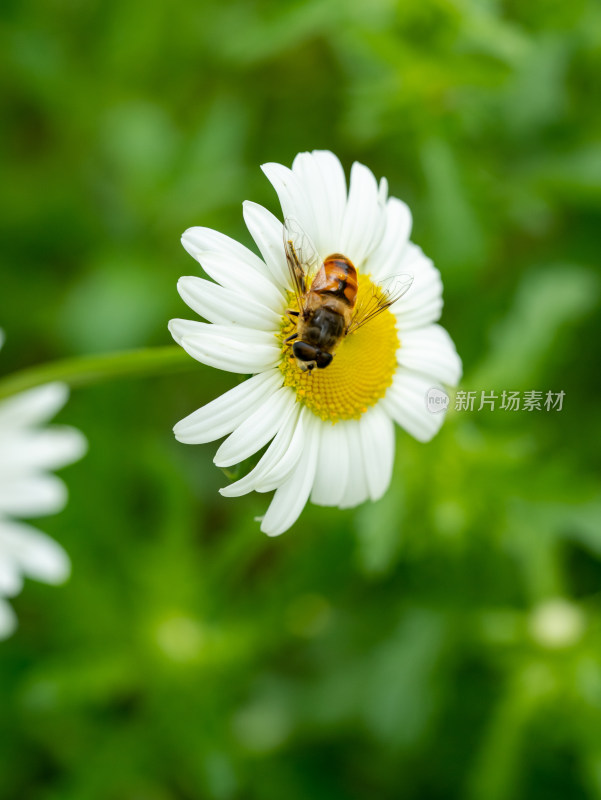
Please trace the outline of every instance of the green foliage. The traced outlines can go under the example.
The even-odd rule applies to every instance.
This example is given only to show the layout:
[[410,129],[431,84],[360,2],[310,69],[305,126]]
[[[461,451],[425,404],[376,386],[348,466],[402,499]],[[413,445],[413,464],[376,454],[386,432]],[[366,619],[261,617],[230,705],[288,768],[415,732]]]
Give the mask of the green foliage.
[[518,3],[514,0],[317,0],[302,3],[139,0],[12,3],[2,9],[0,82],[5,97],[0,158],[3,177],[2,370],[23,368],[48,359],[169,343],[166,321],[187,313],[175,290],[177,278],[197,268],[177,242],[183,229],[199,223],[250,243],[239,206],[246,197],[279,211],[258,164],[271,159],[289,164],[298,150],[330,147],[349,168],[354,158],[371,166],[414,211],[414,238],[435,260],[445,280],[445,323],[465,360],[464,390],[566,391],[563,411],[451,411],[440,436],[425,446],[399,431],[393,487],[381,503],[347,511],[308,507],[292,530],[276,541],[264,538],[252,518],[263,513],[269,498],[255,495],[227,501],[216,490],[227,481],[212,463],[213,445],[189,448],[172,440],[171,424],[234,384],[236,378],[192,363],[190,371],[76,390],[60,419],[81,427],[91,442],[86,460],[63,471],[72,496],[66,511],[39,524],[66,547],[74,562],[71,582],[58,589],[30,582],[15,602],[21,629],[0,649],[0,795],[3,800],[351,800],[355,798],[504,800],[601,799],[601,490],[597,476],[601,430],[598,409],[599,318],[598,239],[601,200],[600,97],[601,7],[591,0]]

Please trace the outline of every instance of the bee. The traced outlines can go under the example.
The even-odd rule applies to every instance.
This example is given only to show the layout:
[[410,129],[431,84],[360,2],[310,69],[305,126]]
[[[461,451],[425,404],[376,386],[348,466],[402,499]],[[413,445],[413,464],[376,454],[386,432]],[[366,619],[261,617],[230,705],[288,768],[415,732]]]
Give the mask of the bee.
[[288,309],[285,314],[296,324],[296,330],[285,339],[285,344],[290,345],[298,367],[303,372],[327,368],[332,362],[336,350],[344,338],[354,332],[387,309],[408,291],[413,280],[412,276],[404,274],[389,279],[378,287],[374,286],[370,296],[358,304],[358,277],[356,268],[349,258],[340,253],[333,253],[322,261],[317,253],[315,246],[296,220],[288,218],[284,224],[284,245],[287,262],[299,311]]

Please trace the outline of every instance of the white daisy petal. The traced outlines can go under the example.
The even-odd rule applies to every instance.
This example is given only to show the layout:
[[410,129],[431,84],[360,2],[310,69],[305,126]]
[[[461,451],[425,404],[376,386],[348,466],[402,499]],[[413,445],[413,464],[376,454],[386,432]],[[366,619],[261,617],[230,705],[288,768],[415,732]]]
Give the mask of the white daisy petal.
[[358,268],[362,266],[365,260],[380,243],[384,232],[386,221],[385,209],[379,197],[378,185],[372,172],[362,164],[355,162],[352,167],[349,194],[343,222],[340,247],[342,252],[349,257]]
[[4,477],[0,485],[0,514],[27,517],[42,516],[60,511],[66,503],[67,493],[64,483],[54,475],[40,474],[22,476]]
[[196,227],[188,230],[182,235],[182,242],[186,250],[198,261],[209,276],[224,287],[262,302],[277,311],[281,309],[283,294],[274,284],[268,269],[261,259],[244,246],[225,236],[209,229]]
[[269,487],[275,476],[276,485],[282,482],[291,472],[301,455],[303,438],[302,432],[301,407],[297,404],[294,408],[293,412],[283,423],[265,453],[251,472],[239,480],[219,490],[222,495],[230,497],[243,495],[253,490],[270,492],[271,488],[263,489],[263,485]]
[[0,595],[0,640],[8,638],[15,630],[17,626],[17,619],[15,614],[9,603],[7,603]]
[[417,328],[434,322],[439,319],[443,307],[442,292],[442,283],[439,271],[434,266],[431,260],[424,255],[420,248],[410,243],[403,252],[403,256],[397,274],[408,274],[413,277],[413,281],[409,289],[403,297],[397,301],[391,309],[397,318],[397,328],[401,331]]
[[397,327],[401,335],[407,330],[412,330],[429,324],[439,319],[441,314],[443,303],[441,297],[440,299],[424,305],[410,315],[397,314],[397,319],[400,323],[397,322]]
[[261,166],[261,168],[273,186],[277,193],[282,209],[284,219],[293,218],[298,221],[303,229],[314,242],[318,231],[318,227],[316,221],[313,204],[313,199],[309,196],[303,183],[293,171],[277,163],[268,163]]
[[304,186],[313,204],[315,227],[313,234],[313,241],[319,253],[324,257],[339,250],[346,202],[346,182],[342,166],[338,158],[328,151],[312,151],[298,154],[293,161],[292,171],[298,178],[300,184]]
[[348,451],[349,470],[344,494],[340,502],[340,508],[350,508],[364,502],[369,497],[369,486],[366,471],[366,466],[363,461],[363,455],[360,431],[360,422],[356,420],[350,420],[339,424],[344,425]]
[[324,506],[339,506],[346,491],[350,461],[347,440],[343,424],[322,423],[320,431],[320,441],[315,480],[311,496],[311,502]]
[[302,408],[298,417],[289,446],[282,456],[278,463],[274,463],[272,467],[256,478],[255,483],[255,491],[262,493],[269,492],[277,489],[296,467],[302,454],[305,443],[305,430],[307,423],[307,417],[309,412],[304,408]]
[[265,265],[259,257],[239,242],[219,232],[209,228],[196,226],[186,230],[182,236],[182,245],[195,259],[200,260],[199,256],[209,253],[218,253],[231,261],[241,265],[245,265],[248,277],[249,270],[261,275],[266,275]]
[[269,211],[263,207],[250,201],[243,201],[243,214],[248,229],[261,253],[267,267],[275,284],[281,289],[288,290],[290,279],[284,251],[284,231],[282,223]]
[[0,550],[9,554],[19,565],[23,573],[32,578],[50,584],[59,584],[66,580],[70,573],[70,561],[62,547],[49,537],[29,525],[3,520],[0,524]]
[[24,574],[52,584],[63,580],[69,573],[69,560],[62,548],[47,536],[27,525],[11,520],[11,516],[34,517],[56,512],[64,506],[67,496],[66,488],[62,481],[48,472],[77,460],[86,452],[87,444],[85,437],[76,429],[65,426],[42,427],[65,403],[69,395],[68,387],[62,383],[50,383],[7,398],[0,401],[0,639],[6,638],[15,630],[17,623],[15,613],[3,597],[15,595],[22,590]]
[[0,446],[2,454],[2,462],[0,462],[0,481],[5,474],[11,476],[34,470],[43,470],[56,469],[76,461],[84,455],[87,445],[85,437],[76,429],[64,426],[56,426],[45,430],[12,430],[6,435],[2,436]]
[[280,427],[295,412],[295,398],[289,387],[282,387],[269,396],[263,404],[236,427],[232,433],[222,444],[215,455],[214,462],[218,467],[228,467],[239,463],[260,449],[275,436]]
[[276,491],[269,507],[262,521],[261,530],[269,536],[276,536],[286,531],[297,520],[309,497],[314,481],[319,444],[319,421],[310,415],[306,418],[305,439],[303,451],[295,470]]
[[190,308],[198,314],[211,322],[219,324],[235,324],[264,331],[273,331],[281,322],[281,317],[284,303],[279,313],[271,309],[264,304],[230,289],[226,289],[219,284],[194,276],[186,276],[179,279],[177,287],[180,295]]
[[231,372],[246,374],[261,372],[277,365],[280,357],[280,352],[274,334],[238,326],[219,325],[176,319],[169,322],[169,330],[176,342],[182,346],[192,357],[205,364]]
[[386,205],[388,198],[388,190],[389,188],[388,181],[385,177],[381,177],[379,185],[379,197],[380,203],[384,206]]
[[68,387],[62,383],[50,383],[18,394],[3,400],[0,404],[0,424],[2,428],[30,426],[46,422],[56,414],[66,403],[69,393]]
[[386,220],[384,234],[380,243],[370,256],[369,263],[369,270],[373,280],[378,281],[383,280],[390,276],[402,273],[403,252],[407,246],[412,224],[412,219],[410,211],[407,205],[394,197],[388,200],[386,207]]
[[174,426],[174,433],[178,441],[189,444],[199,444],[213,441],[232,432],[247,417],[263,405],[267,399],[282,383],[281,373],[276,368],[254,376],[187,416]]
[[438,432],[446,415],[446,411],[434,413],[428,410],[426,403],[427,392],[431,389],[444,391],[442,386],[426,376],[407,369],[400,369],[395,378],[385,397],[381,402],[382,407],[397,423],[418,440],[424,442],[428,441]]
[[448,384],[452,386],[456,386],[462,374],[462,365],[452,340],[447,331],[436,323],[419,329],[405,331],[402,336],[401,343],[397,356],[398,363],[410,369],[421,372],[432,377],[434,381]]
[[23,580],[17,564],[2,547],[1,541],[0,548],[2,551],[2,555],[0,558],[0,596],[13,597],[21,591],[23,584]]
[[392,476],[395,441],[393,422],[380,406],[375,406],[367,411],[359,422],[359,430],[365,471],[370,499],[374,501],[380,499],[389,487]]

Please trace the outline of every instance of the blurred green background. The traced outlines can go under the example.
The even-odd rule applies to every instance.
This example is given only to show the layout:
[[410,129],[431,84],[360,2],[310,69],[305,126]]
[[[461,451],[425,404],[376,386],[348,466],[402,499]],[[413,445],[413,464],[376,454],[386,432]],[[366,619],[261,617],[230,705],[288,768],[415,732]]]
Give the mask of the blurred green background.
[[565,391],[562,412],[452,412],[436,440],[423,446],[399,430],[394,483],[384,500],[349,512],[308,507],[292,530],[274,541],[263,536],[253,520],[269,502],[262,494],[226,501],[216,491],[226,480],[212,463],[215,444],[188,448],[172,438],[171,425],[236,382],[236,378],[191,362],[188,372],[77,389],[59,419],[79,426],[90,440],[88,457],[62,473],[71,491],[67,510],[38,524],[64,545],[74,562],[71,581],[58,589],[29,582],[14,603],[21,625],[14,638],[0,645],[0,797],[4,800],[241,800],[529,800],[601,798],[601,489],[599,483],[599,242],[601,199],[601,6],[596,2],[547,0],[317,0],[301,3],[162,0],[4,0],[1,13],[0,81],[4,103],[1,137],[3,260],[0,321],[8,337],[1,356],[2,373],[68,355],[168,344],[167,319],[190,313],[176,293],[176,279],[198,269],[178,242],[183,229],[200,223],[252,244],[242,222],[241,201],[250,198],[279,213],[277,198],[258,166],[267,160],[290,164],[299,150],[329,147],[350,167],[353,159],[366,163],[414,210],[414,239],[435,260],[444,278],[446,307],[442,318],[464,359],[463,390]]

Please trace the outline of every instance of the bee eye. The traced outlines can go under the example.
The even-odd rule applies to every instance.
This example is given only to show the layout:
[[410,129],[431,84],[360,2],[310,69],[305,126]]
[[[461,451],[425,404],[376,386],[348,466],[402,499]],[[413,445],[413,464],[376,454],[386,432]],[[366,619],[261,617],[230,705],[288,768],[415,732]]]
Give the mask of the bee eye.
[[315,358],[316,366],[321,369],[325,368],[332,362],[333,356],[332,354],[323,351],[319,351]]
[[313,346],[301,341],[296,341],[293,346],[293,353],[295,357],[302,361],[314,361],[319,351]]

